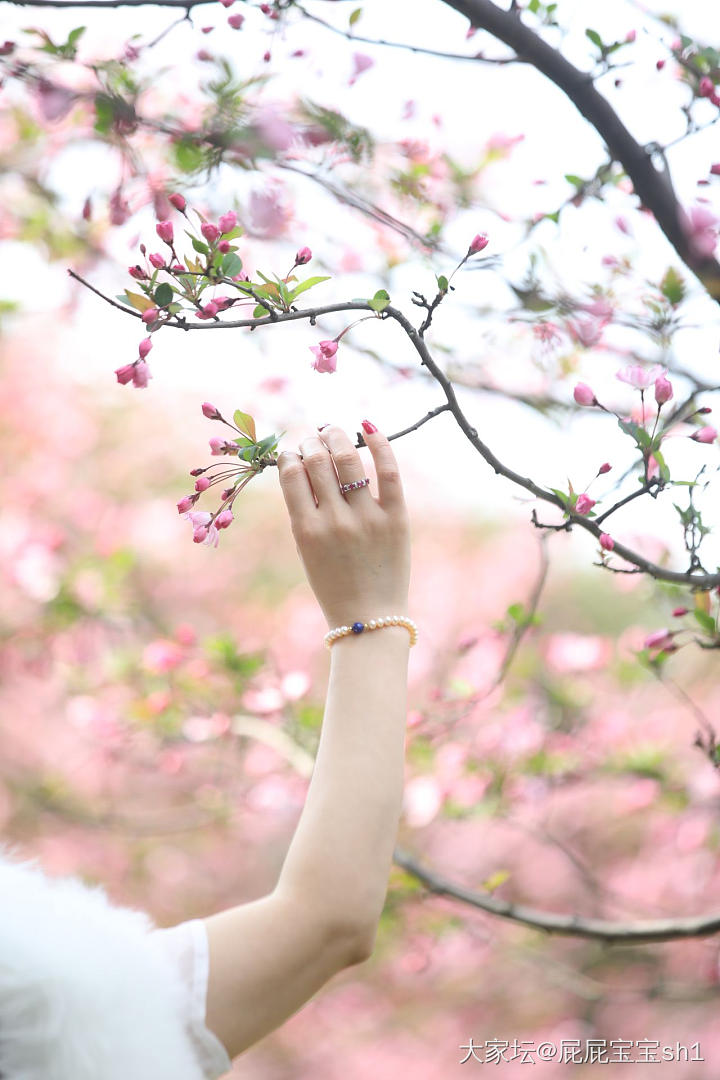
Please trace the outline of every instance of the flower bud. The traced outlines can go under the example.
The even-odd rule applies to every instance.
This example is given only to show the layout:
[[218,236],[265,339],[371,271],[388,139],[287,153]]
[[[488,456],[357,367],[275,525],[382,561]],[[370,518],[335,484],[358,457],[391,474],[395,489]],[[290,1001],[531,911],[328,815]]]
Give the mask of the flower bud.
[[156,307],[151,307],[142,313],[141,320],[147,325],[154,323],[158,319],[159,313],[159,309]]
[[161,254],[157,253],[152,253],[149,257],[149,262],[157,269],[161,269],[165,267],[165,259]]
[[711,443],[715,441],[717,437],[717,433],[716,429],[710,426],[706,426],[695,432],[691,437],[693,440],[702,443]]
[[115,370],[118,383],[125,385],[133,379],[134,371],[134,362],[123,366]]
[[191,496],[185,496],[177,502],[177,509],[180,514],[187,512],[191,509],[194,504],[194,498]]
[[241,14],[235,14],[228,17],[228,23],[232,28],[237,30],[241,28],[243,24],[244,20],[244,16]]
[[587,494],[583,493],[578,496],[574,509],[577,514],[582,515],[586,515],[596,503],[596,501],[587,495]]
[[712,411],[711,407],[702,407],[697,410],[698,415],[699,414],[710,414]]
[[598,473],[599,475],[603,475],[611,471],[612,467],[610,463],[606,462],[599,467]]
[[575,387],[573,393],[574,399],[576,403],[582,406],[593,406],[597,404],[597,400],[593,391],[586,383],[578,383]]
[[489,242],[488,237],[484,234],[477,234],[470,243],[468,250],[468,255],[478,253],[482,251],[486,247]]
[[142,359],[135,362],[134,366],[133,383],[134,387],[139,388],[146,388],[148,384],[148,380],[152,377],[147,363]]
[[655,388],[655,399],[658,405],[661,405],[673,398],[673,391],[672,384],[666,376],[662,375],[656,379],[654,384]]
[[299,249],[295,257],[295,265],[303,265],[309,262],[312,258],[312,252],[310,248],[305,246]]
[[209,530],[206,526],[199,526],[193,533],[193,543],[202,543],[207,538]]
[[140,342],[138,347],[140,359],[144,360],[147,356],[152,348],[153,347],[152,342],[150,337],[147,337]]
[[237,224],[237,214],[233,211],[229,211],[219,217],[218,224],[221,234],[231,233]]
[[199,467],[195,469],[190,471],[189,475],[194,477],[202,475],[205,471],[205,469]]
[[218,228],[213,224],[205,221],[201,226],[201,232],[209,244],[213,244],[220,234]]
[[689,609],[685,607],[680,606],[673,609],[672,614],[675,617],[681,617],[687,614]]
[[609,534],[605,533],[601,533],[599,537],[599,541],[601,548],[608,551],[612,551],[614,548],[614,540]]
[[137,280],[141,280],[145,279],[149,276],[144,269],[140,266],[136,264],[136,265],[128,267],[128,272],[133,278]]
[[217,517],[214,522],[217,529],[227,528],[233,522],[234,518],[232,511],[229,509],[224,509]]
[[219,251],[224,254],[228,253],[231,249],[231,243],[227,240],[221,240],[217,246]]
[[636,39],[636,29],[631,29],[626,35],[625,39],[625,43],[634,43]]
[[708,76],[703,76],[700,80],[698,88],[699,97],[709,97],[713,95],[715,87],[712,79]]
[[166,243],[169,245],[173,243],[174,233],[172,222],[168,220],[157,222],[156,229],[157,235]]
[[168,200],[173,206],[176,209],[181,212],[184,212],[186,208],[186,201],[183,195],[179,193],[174,193],[169,195]]
[[204,416],[212,420],[218,420],[222,419],[221,415],[217,408],[209,402],[205,402],[202,406],[202,412]]
[[213,317],[217,314],[218,310],[218,305],[214,301],[210,301],[202,307],[202,311],[206,316]]
[[667,651],[676,649],[673,642],[673,637],[676,632],[669,630],[665,628],[654,632],[647,636],[644,643],[645,649],[653,649],[657,648]]
[[211,485],[210,481],[206,476],[201,476],[196,480],[195,487],[196,492],[201,493],[208,489]]
[[218,456],[223,454],[226,443],[225,439],[217,437],[214,437],[209,440],[209,445],[213,456]]

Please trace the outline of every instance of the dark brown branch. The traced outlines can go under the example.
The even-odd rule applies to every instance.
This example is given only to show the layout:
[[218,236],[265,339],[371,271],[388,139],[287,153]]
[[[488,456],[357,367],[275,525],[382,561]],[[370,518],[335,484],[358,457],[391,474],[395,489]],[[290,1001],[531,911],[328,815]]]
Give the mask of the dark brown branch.
[[643,944],[713,935],[720,931],[720,913],[687,918],[647,920],[632,922],[616,922],[573,915],[562,915],[517,904],[469,889],[422,867],[409,853],[397,848],[392,861],[424,884],[433,893],[452,897],[486,912],[550,933],[597,940],[610,944]]
[[[476,429],[471,426],[461,409],[450,381],[433,360],[426,343],[417,330],[399,310],[389,305],[378,318],[383,319],[391,318],[399,324],[406,333],[424,365],[442,388],[447,399],[448,409],[453,415],[462,431],[474,447],[497,474],[530,492],[537,498],[549,503],[569,514],[568,520],[560,528],[569,530],[576,524],[587,530],[598,539],[602,531],[595,521],[573,513],[559,497],[536,484],[528,477],[523,477],[502,463],[479,437]],[[277,314],[275,318],[269,316],[224,322],[191,323],[170,320],[162,325],[186,331],[245,327],[249,328],[308,319],[312,326],[318,317],[337,312],[354,310],[373,311],[368,301],[349,301],[316,308],[300,310]],[[720,584],[720,573],[710,574],[686,573],[663,568],[616,541],[613,552],[653,578],[691,586],[696,589],[709,589]],[[140,319],[140,313],[125,307],[105,295],[85,281],[80,275],[70,269],[69,274],[113,306]]]
[[681,259],[697,276],[713,299],[720,303],[720,264],[711,256],[702,256],[695,251],[683,227],[683,211],[676,197],[668,170],[658,171],[653,163],[653,155],[636,141],[605,98],[598,92],[591,77],[573,66],[561,54],[521,21],[519,15],[501,9],[489,0],[441,0],[446,4],[464,15],[472,25],[488,32],[513,49],[521,59],[529,61],[539,71],[559,87],[604,140],[613,159],[619,161],[630,178],[642,205],[653,213],[661,229]]
[[197,5],[215,2],[215,0],[9,0],[14,6],[71,9],[79,7],[88,8],[103,8],[110,9],[124,7],[147,7],[152,6],[176,8],[190,10]]

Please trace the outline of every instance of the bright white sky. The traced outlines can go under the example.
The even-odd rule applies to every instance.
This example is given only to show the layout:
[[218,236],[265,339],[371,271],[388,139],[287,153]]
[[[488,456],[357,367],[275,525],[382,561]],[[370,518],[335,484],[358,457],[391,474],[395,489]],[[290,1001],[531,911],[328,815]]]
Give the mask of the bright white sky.
[[[527,264],[528,246],[522,243],[522,229],[496,216],[554,209],[571,193],[563,174],[591,175],[603,158],[600,140],[554,87],[531,69],[460,64],[381,47],[355,46],[313,24],[298,25],[283,41],[266,39],[267,19],[237,3],[248,19],[242,32],[229,30],[222,5],[213,3],[194,10],[195,26],[216,25],[207,38],[183,24],[152,52],[152,66],[167,65],[172,85],[189,87],[209,70],[192,59],[199,46],[229,55],[243,76],[269,69],[280,76],[269,91],[273,100],[300,93],[337,107],[384,138],[413,137],[444,147],[470,165],[492,134],[526,135],[510,160],[488,169],[484,191],[488,207],[457,216],[445,239],[461,256],[473,234],[487,230],[505,276],[519,282]],[[181,390],[193,412],[201,400],[213,400],[226,412],[237,406],[255,413],[260,431],[287,431],[297,441],[324,420],[339,423],[352,433],[366,415],[387,432],[404,427],[444,400],[438,387],[405,381],[388,393],[385,373],[359,352],[342,347],[335,376],[311,371],[309,345],[342,329],[343,316],[331,316],[316,333],[306,323],[250,335],[243,331],[158,334],[151,358],[154,377],[147,394],[148,420],[171,390]],[[671,76],[672,61],[658,74],[654,61],[668,54],[656,45],[657,24],[627,0],[560,0],[559,21],[572,29],[562,51],[580,67],[588,68],[587,25],[609,40],[638,31],[617,91],[607,76],[599,84],[638,140],[668,142],[684,130],[679,107],[688,94]],[[580,412],[568,428],[559,431],[521,407],[461,389],[458,395],[470,420],[502,460],[547,486],[565,487],[570,457],[575,490],[582,490],[603,459],[626,464],[626,445],[612,422]],[[677,259],[652,221],[632,211],[635,200],[617,193],[610,205],[593,204],[563,212],[560,228],[546,222],[535,232],[558,272],[579,296],[598,280],[601,255],[630,253],[639,271],[652,279]],[[452,506],[508,513],[520,491],[490,472],[446,415],[394,444],[415,510]],[[372,0],[333,4],[308,0],[308,9],[344,28],[355,5],[364,9],[356,32],[456,51],[501,54],[501,48],[480,33],[465,43],[466,20],[437,0],[413,0],[411,21],[408,5]],[[114,384],[113,369],[136,356],[138,325],[86,293],[57,346],[72,377],[107,384],[108,393],[140,393]],[[463,313],[482,304],[507,306],[508,292],[500,273],[458,274],[455,296],[438,314],[432,342],[451,346],[465,362],[487,354],[510,370],[528,347],[519,336],[513,343]],[[109,12],[16,10],[5,4],[2,37],[12,37],[18,28],[40,24],[53,35],[87,23],[86,48],[114,54],[134,31],[151,38],[173,20],[170,11],[152,8]],[[271,265],[281,273],[299,245],[311,244],[317,274],[342,249],[366,245],[366,229],[307,183],[296,185],[296,232],[284,256]],[[366,295],[387,285],[395,303],[413,317],[410,290],[431,290],[434,272],[448,272],[454,264],[414,257],[384,279],[369,255],[366,272],[340,275],[313,294],[319,303]],[[720,183],[701,189],[695,184],[720,157],[719,125],[681,144],[670,156],[676,190],[686,205],[702,193],[720,213]],[[678,335],[677,361],[717,383],[720,312],[702,297],[688,309],[687,320],[697,326]],[[115,177],[114,162],[95,150],[81,147],[52,164],[51,179],[67,193],[67,212],[76,216],[90,187],[109,188]],[[67,299],[69,285],[63,264],[45,265],[37,251],[0,243],[1,262],[32,274],[46,311]],[[92,279],[110,295],[123,290],[139,232],[154,250],[154,219],[149,211],[114,236],[117,265],[96,270]],[[647,0],[646,10],[682,12],[683,27],[709,43],[720,43],[720,9],[704,0]],[[671,493],[659,502],[639,501],[624,513],[618,537],[637,531],[679,536]],[[589,381],[602,399],[630,406],[632,395],[614,377],[618,364],[592,352],[582,361],[576,377]],[[415,365],[415,355],[400,333],[367,322],[353,332],[352,342]],[[665,455],[675,474],[689,480],[703,461],[717,468],[719,450],[676,439]],[[211,213],[242,205],[251,184],[247,177],[227,171],[204,197]],[[270,374],[292,377],[285,395],[268,397],[253,388]],[[354,49],[372,56],[377,64],[348,88]],[[28,297],[27,278],[20,272],[2,286],[5,297]],[[631,221],[635,238],[624,237],[612,224],[619,212]],[[585,562],[593,554],[594,542],[582,533],[575,544]],[[720,536],[706,547],[707,563],[720,562]],[[416,101],[415,119],[402,121],[404,103]],[[429,120],[435,112],[444,118],[440,133]],[[272,47],[273,63],[260,61],[265,47]],[[288,59],[298,47],[308,50],[305,58]]]

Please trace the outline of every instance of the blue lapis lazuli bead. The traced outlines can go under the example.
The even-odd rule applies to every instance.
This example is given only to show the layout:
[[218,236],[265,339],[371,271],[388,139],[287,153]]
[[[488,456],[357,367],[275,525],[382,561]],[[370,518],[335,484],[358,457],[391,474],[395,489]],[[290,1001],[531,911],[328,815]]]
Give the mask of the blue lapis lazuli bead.
[[352,631],[356,634],[361,633],[364,629],[364,624],[361,622],[355,622],[352,626]]

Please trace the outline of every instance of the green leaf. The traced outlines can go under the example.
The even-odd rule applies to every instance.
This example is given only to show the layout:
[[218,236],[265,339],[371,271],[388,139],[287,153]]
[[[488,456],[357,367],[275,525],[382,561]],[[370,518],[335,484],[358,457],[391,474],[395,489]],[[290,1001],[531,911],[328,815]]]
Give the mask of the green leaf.
[[95,115],[94,130],[99,134],[104,134],[108,132],[112,126],[114,118],[114,110],[110,101],[105,95],[97,94],[94,101],[95,111]]
[[155,301],[158,307],[164,307],[172,302],[174,292],[171,286],[167,283],[161,283],[155,291],[154,296]]
[[[506,870],[498,870],[490,875],[482,884],[481,888],[487,892],[491,893],[509,879],[510,875],[510,871]],[[532,0],[528,7],[532,9]]]
[[234,252],[229,252],[223,257],[221,265],[222,272],[224,276],[232,277],[240,273],[243,267],[242,259]]
[[205,156],[201,148],[193,141],[188,139],[176,143],[174,147],[174,154],[176,163],[179,169],[184,172],[189,173],[195,172],[202,168],[205,160]]
[[254,441],[244,436],[242,436],[233,440],[237,445],[241,447],[245,447],[254,445]]
[[352,27],[358,22],[362,15],[362,8],[357,8],[350,14],[349,19],[349,26]]
[[437,281],[438,287],[441,292],[447,292],[449,285],[448,279],[443,275],[437,276]]
[[582,178],[576,175],[572,174],[565,174],[564,178],[571,184],[577,188],[580,188],[584,186],[585,182]]
[[261,305],[257,305],[253,311],[253,318],[259,318],[268,315],[268,310]]
[[626,421],[619,419],[618,424],[620,428],[625,434],[629,435],[634,439],[637,446],[641,449],[649,449],[651,440],[650,435],[645,428],[632,421]]
[[686,288],[684,279],[673,267],[669,267],[664,276],[661,282],[660,287],[661,292],[672,305],[675,306],[681,303],[685,297],[686,293]]
[[72,50],[77,44],[77,43],[86,30],[86,26],[81,26],[72,30],[69,35],[67,40],[67,44]]
[[663,455],[659,449],[653,449],[653,455],[659,467],[661,479],[666,482],[670,480],[670,471],[666,463]]
[[381,289],[377,291],[373,298],[368,301],[370,307],[377,312],[382,312],[390,304],[390,297],[386,290]]
[[324,281],[329,280],[329,276],[316,276],[308,279],[296,286],[289,295],[291,297],[289,302],[293,302],[296,298],[299,295],[318,284]]
[[523,604],[521,603],[513,603],[507,609],[507,614],[517,625],[523,625],[526,621],[526,616]]
[[254,419],[250,415],[245,413],[240,410],[236,410],[233,415],[233,420],[237,428],[255,442],[256,440],[256,432]]
[[693,613],[696,620],[703,629],[714,636],[716,633],[716,625],[714,617],[702,610],[696,608]]
[[186,229],[185,231],[191,241],[193,249],[200,254],[207,255],[209,254],[209,247],[203,242],[198,239]]
[[587,37],[600,49],[603,50],[603,43],[602,39],[598,33],[594,30],[588,28],[585,32]]

